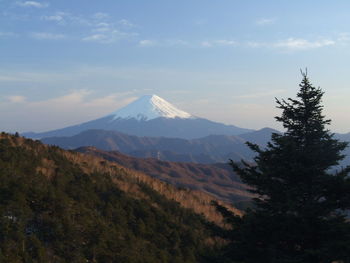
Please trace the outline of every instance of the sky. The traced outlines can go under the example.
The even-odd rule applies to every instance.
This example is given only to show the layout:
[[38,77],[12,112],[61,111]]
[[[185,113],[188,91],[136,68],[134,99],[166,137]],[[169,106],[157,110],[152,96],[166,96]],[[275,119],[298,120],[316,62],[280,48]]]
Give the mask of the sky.
[[60,128],[105,116],[145,94],[156,94],[191,114],[215,121],[246,128],[259,129],[265,127],[282,129],[273,117],[281,113],[276,107],[275,98],[295,97],[301,80],[300,69],[308,68],[308,75],[314,86],[320,87],[325,93],[323,102],[326,116],[332,119],[331,131],[345,133],[350,132],[349,116],[350,106],[350,1],[334,0],[292,0],[216,0],[61,0],[41,0],[33,1],[0,0],[0,130],[9,132],[44,131]]

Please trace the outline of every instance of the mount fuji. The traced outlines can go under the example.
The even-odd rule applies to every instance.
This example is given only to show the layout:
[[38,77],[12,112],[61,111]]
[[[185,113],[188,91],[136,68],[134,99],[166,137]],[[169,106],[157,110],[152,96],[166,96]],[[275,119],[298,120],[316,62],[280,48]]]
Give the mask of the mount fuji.
[[162,117],[171,119],[178,118],[182,119],[195,118],[194,116],[177,108],[173,105],[156,95],[146,95],[141,97],[137,100],[109,115],[113,115],[113,120],[122,119],[131,119],[133,118],[141,121],[145,121],[154,119]]
[[171,137],[189,139],[204,137],[210,135],[236,135],[254,131],[249,129],[240,128],[233,125],[227,125],[194,116],[186,112],[179,109],[170,103],[156,95],[145,95],[124,107],[106,116],[80,124],[67,127],[60,129],[39,133],[28,132],[21,135],[36,139],[48,137],[73,136],[87,130],[94,129],[116,131],[138,136],[167,137]]

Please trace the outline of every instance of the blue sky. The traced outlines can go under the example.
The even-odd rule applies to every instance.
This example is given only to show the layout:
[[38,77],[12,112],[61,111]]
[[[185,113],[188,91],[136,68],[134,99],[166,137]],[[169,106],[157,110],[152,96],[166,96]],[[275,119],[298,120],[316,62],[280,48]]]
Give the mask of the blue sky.
[[104,116],[144,94],[157,94],[182,109],[195,115],[238,126],[258,129],[266,126],[280,128],[272,118],[280,113],[275,107],[274,98],[294,97],[301,79],[300,68],[308,68],[311,81],[326,92],[324,99],[326,116],[333,120],[331,129],[336,132],[349,132],[350,92],[349,86],[350,80],[350,1],[293,1],[281,0],[277,1],[193,0],[99,0],[50,1],[0,0],[0,130],[11,131],[41,131],[59,128]]

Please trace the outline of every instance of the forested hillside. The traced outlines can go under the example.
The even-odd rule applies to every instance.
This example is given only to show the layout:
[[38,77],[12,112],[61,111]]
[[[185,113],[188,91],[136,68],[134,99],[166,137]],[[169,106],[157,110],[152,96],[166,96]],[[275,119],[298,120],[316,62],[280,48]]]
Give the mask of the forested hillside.
[[95,157],[88,157],[81,154],[64,151],[56,147],[48,147],[38,142],[2,133],[0,140],[0,262],[204,262],[204,252],[213,241],[209,236],[207,221],[204,217],[194,213],[192,209],[184,209],[180,204],[165,197],[160,189],[179,199],[180,203],[199,207],[211,220],[220,220],[220,216],[209,205],[212,199],[197,194],[185,189],[180,191],[164,183],[155,180]]
[[137,158],[125,155],[115,151],[111,152],[104,151],[93,147],[82,147],[75,150],[76,151],[101,157],[105,159],[135,170],[140,171],[148,175],[176,186],[200,190],[201,192],[205,192],[219,199],[235,204],[236,207],[240,206],[241,207],[250,202],[254,195],[249,192],[246,185],[242,183],[237,175],[232,171],[232,167],[227,163],[211,164],[206,164],[174,162],[163,161],[152,158]]

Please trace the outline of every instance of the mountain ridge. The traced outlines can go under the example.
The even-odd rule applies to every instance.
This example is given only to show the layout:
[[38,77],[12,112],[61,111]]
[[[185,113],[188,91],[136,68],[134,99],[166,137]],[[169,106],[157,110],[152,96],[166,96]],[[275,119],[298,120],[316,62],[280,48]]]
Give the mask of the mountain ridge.
[[233,203],[237,206],[238,202],[245,203],[249,202],[253,196],[252,194],[247,191],[246,185],[242,183],[238,176],[232,171],[232,167],[228,163],[224,164],[210,164],[182,163],[163,161],[152,158],[137,158],[125,155],[116,151],[109,152],[98,149],[94,147],[80,147],[80,148],[73,150],[82,153],[97,156],[124,166],[131,169],[142,172],[150,176],[182,188],[195,189],[212,195],[218,199],[228,202]]
[[140,137],[126,134],[114,131],[98,130],[89,130],[70,137],[55,137],[45,138],[40,141],[52,145],[57,145],[65,149],[73,149],[85,146],[93,146],[100,149],[110,151],[118,151],[136,157],[151,157],[169,161],[195,162],[200,163],[209,163],[226,162],[230,159],[240,161],[241,159],[250,160],[254,157],[254,153],[245,145],[245,140],[237,136],[215,135],[210,135],[202,138],[189,140],[178,138],[156,137]]
[[138,136],[148,136],[157,137],[159,136],[177,138],[191,139],[203,137],[211,134],[234,135],[245,133],[253,130],[225,124],[208,120],[204,118],[196,117],[175,107],[163,99],[155,95],[149,95],[143,97],[112,113],[97,119],[59,129],[38,133],[30,132],[20,134],[29,138],[37,139],[56,136],[72,136],[84,131],[92,129],[96,129],[116,131]]

